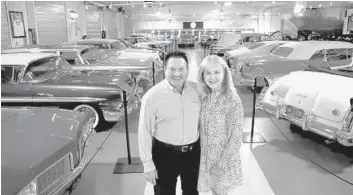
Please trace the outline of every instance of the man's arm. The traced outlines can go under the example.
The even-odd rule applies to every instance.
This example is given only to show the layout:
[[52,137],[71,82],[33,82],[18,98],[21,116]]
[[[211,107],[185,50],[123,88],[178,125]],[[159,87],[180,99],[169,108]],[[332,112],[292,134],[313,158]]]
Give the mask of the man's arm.
[[142,99],[139,121],[138,135],[139,147],[139,154],[144,167],[144,172],[146,173],[155,170],[155,166],[152,159],[152,146],[153,130],[155,123],[155,117],[153,109],[151,105],[150,104],[150,97],[149,99],[146,93],[145,95]]

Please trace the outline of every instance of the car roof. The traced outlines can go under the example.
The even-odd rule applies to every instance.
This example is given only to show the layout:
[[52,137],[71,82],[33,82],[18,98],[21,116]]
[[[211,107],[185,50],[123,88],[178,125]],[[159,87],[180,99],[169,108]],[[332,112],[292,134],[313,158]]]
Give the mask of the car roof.
[[90,39],[85,39],[77,41],[77,42],[84,43],[100,42],[101,44],[102,42],[109,43],[116,42],[119,40],[115,39],[110,39],[94,38],[88,38]]
[[29,52],[33,52],[31,53],[40,52],[54,52],[58,51],[63,52],[80,52],[84,50],[89,48],[93,48],[95,46],[77,45],[39,45],[41,46],[31,47],[22,47],[10,49],[3,50],[0,52],[5,53],[15,53],[24,52],[22,53]]
[[276,40],[272,40],[274,41],[267,41],[257,42],[259,43],[263,43],[267,45],[272,44],[278,44],[283,43],[283,44],[291,42],[291,41]]
[[289,42],[282,45],[277,48],[278,49],[283,47],[287,47],[294,48],[294,49],[287,58],[290,59],[298,59],[296,58],[303,59],[309,59],[316,51],[324,49],[338,49],[353,48],[353,44],[351,43],[340,41],[304,41],[300,42]]
[[56,56],[55,54],[51,53],[27,53],[23,52],[25,53],[17,53],[5,54],[1,54],[1,66],[6,65],[26,65],[26,66],[32,62],[37,60],[49,57]]

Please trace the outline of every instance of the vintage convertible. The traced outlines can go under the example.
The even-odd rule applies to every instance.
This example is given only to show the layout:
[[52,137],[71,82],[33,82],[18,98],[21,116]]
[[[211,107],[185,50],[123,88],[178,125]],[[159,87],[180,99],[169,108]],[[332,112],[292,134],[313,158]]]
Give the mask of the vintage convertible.
[[89,161],[87,154],[87,150],[90,138],[93,131],[92,121],[89,116],[82,113],[52,108],[8,107],[1,107],[1,114],[2,120],[1,124],[2,144],[1,169],[2,173],[1,186],[1,194],[15,195],[34,194],[62,194],[66,191],[72,191],[76,186],[81,178],[81,174]]
[[94,120],[94,126],[103,125],[105,121],[115,122],[119,120],[123,113],[123,97],[125,91],[126,98],[129,103],[127,108],[130,112],[136,105],[139,100],[139,96],[136,84],[130,75],[121,73],[111,74],[107,75],[94,72],[85,73],[72,70],[71,65],[65,60],[60,57],[50,53],[15,53],[11,54],[2,54],[1,58],[1,91],[2,105],[25,106],[51,106],[84,112],[90,115]]
[[322,62],[327,62],[345,60],[349,59],[353,51],[353,44],[351,43],[335,41],[305,41],[301,42],[290,42],[282,45],[269,54],[260,56],[250,57],[238,61],[237,67],[241,67],[239,72],[237,74],[235,84],[238,85],[242,85],[251,87],[254,86],[254,79],[258,76],[264,76],[269,83],[271,83],[278,78],[293,71],[303,70],[310,64],[319,64]]
[[310,66],[306,70],[293,72],[280,78],[267,88],[264,88],[259,97],[257,103],[257,107],[275,115],[277,119],[284,119],[295,125],[300,127],[304,130],[313,132],[326,138],[330,141],[336,141],[345,146],[353,146],[353,69],[351,63],[349,68],[343,68],[339,66],[334,66],[327,68],[322,68],[322,66]]

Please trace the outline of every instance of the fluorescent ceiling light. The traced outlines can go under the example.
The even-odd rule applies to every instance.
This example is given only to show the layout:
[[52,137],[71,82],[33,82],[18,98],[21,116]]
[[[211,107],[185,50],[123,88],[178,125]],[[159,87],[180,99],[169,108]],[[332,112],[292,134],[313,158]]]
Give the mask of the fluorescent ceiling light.
[[233,4],[229,1],[228,1],[224,3],[224,6],[228,7],[232,5]]

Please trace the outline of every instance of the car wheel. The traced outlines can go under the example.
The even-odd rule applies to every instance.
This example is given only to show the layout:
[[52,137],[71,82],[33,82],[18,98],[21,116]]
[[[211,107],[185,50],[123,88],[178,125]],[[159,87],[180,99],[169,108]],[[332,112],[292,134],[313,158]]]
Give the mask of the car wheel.
[[96,128],[97,127],[99,122],[99,118],[100,118],[98,113],[96,109],[89,105],[85,104],[82,104],[77,106],[72,110],[84,113],[88,115],[92,118],[94,118],[93,128]]

